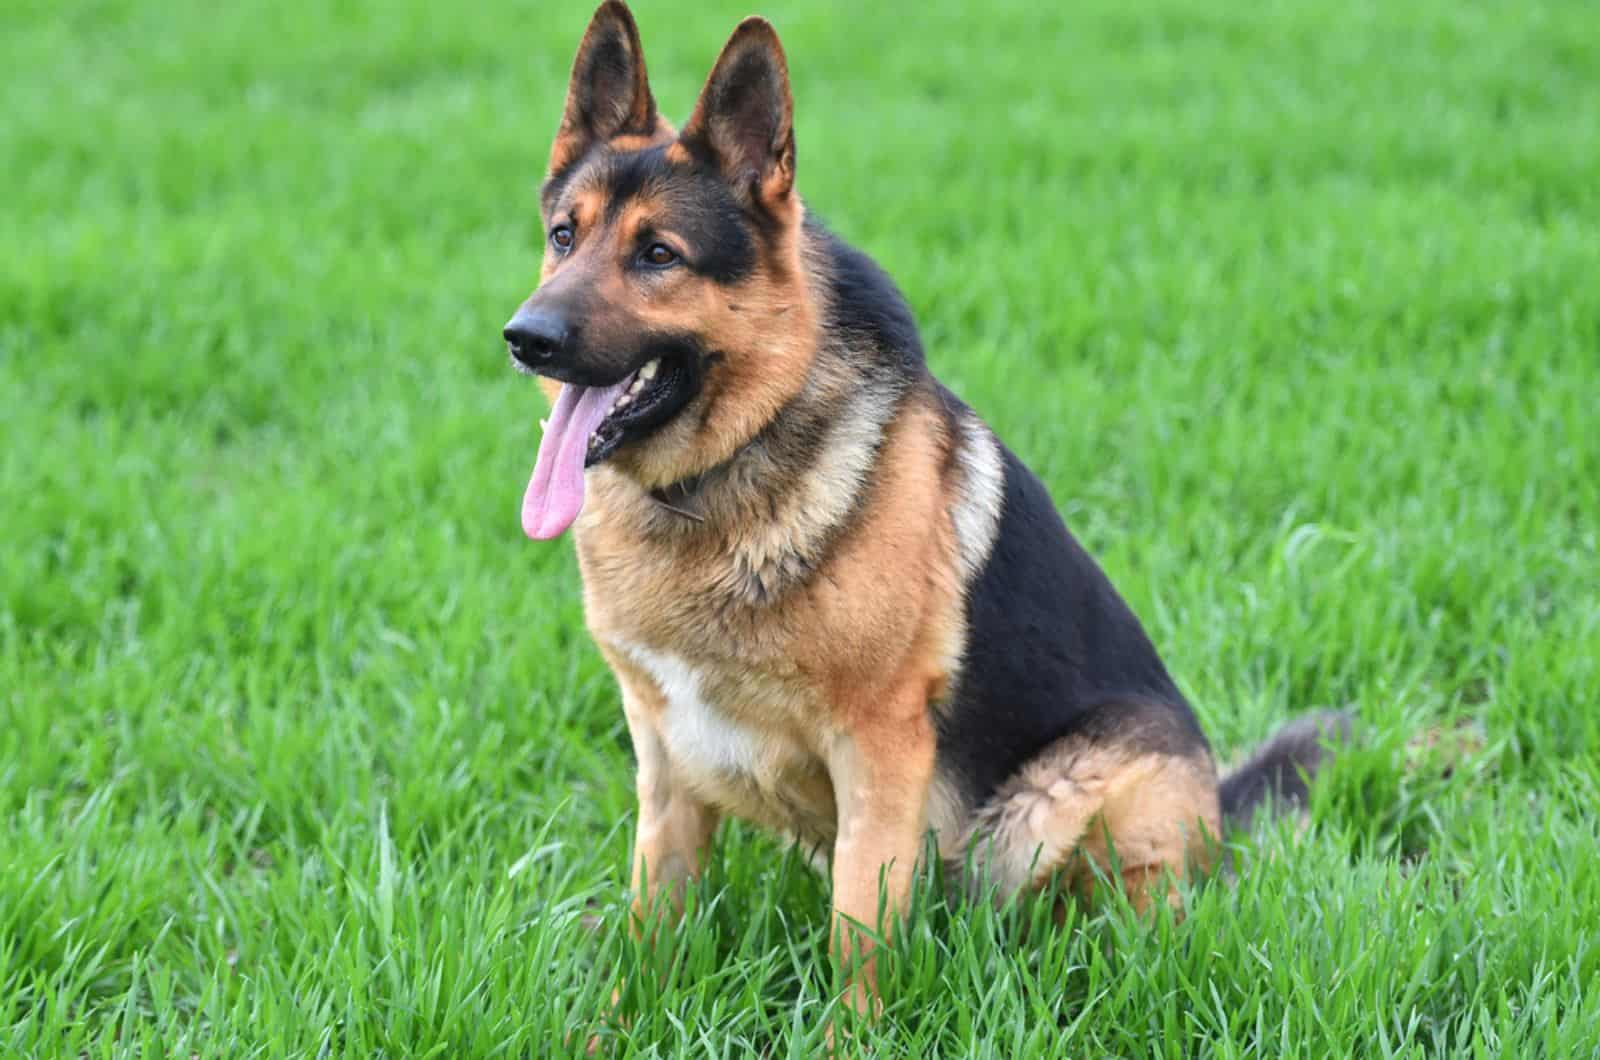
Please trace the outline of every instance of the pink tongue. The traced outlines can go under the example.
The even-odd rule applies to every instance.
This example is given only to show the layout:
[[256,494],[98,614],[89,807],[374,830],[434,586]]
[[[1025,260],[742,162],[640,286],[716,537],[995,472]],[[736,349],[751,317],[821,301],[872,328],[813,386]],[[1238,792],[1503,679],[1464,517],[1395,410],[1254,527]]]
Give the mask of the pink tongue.
[[573,384],[563,384],[542,439],[536,465],[523,500],[522,526],[529,537],[541,540],[554,538],[566,530],[577,517],[584,501],[584,468],[589,438],[631,381],[631,376],[612,387],[584,387]]

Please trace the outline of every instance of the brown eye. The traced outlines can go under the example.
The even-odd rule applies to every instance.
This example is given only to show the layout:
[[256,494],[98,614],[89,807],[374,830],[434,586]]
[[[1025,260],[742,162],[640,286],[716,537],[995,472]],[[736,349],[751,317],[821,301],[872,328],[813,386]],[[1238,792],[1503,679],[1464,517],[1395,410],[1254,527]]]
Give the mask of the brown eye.
[[550,243],[559,250],[566,251],[572,247],[574,240],[573,229],[568,225],[563,224],[555,227],[550,234]]
[[642,259],[645,264],[657,268],[663,268],[673,265],[679,260],[677,255],[671,248],[660,242],[651,245],[643,252]]

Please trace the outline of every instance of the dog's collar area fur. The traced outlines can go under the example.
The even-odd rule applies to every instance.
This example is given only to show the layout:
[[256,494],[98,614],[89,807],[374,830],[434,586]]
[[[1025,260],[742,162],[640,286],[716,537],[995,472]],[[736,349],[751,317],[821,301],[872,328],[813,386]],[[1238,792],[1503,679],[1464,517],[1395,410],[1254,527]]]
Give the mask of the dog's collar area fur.
[[[693,509],[699,505],[699,495],[712,479],[729,467],[759,441],[759,437],[751,440],[740,446],[733,454],[720,464],[684,477],[667,485],[648,490],[647,495],[660,506],[680,517],[702,524],[707,521],[707,515]],[[770,423],[765,430],[770,430],[774,427]]]
[[701,523],[705,522],[705,516],[688,509],[706,479],[706,472],[701,472],[665,486],[651,490],[649,494],[659,505],[680,516]]

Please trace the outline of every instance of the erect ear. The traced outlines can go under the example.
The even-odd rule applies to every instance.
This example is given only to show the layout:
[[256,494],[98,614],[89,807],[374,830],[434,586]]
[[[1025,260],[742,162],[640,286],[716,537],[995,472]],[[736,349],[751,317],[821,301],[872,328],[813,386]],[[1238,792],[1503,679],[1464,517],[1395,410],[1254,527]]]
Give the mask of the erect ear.
[[618,0],[608,0],[597,9],[580,44],[573,67],[562,121],[551,151],[549,170],[553,175],[583,155],[593,145],[622,135],[654,136],[659,118],[650,90],[638,30],[628,6]]
[[718,165],[738,193],[748,195],[753,202],[773,208],[786,199],[793,187],[795,174],[795,147],[793,129],[793,106],[785,57],[775,29],[763,18],[751,17],[739,24],[719,56],[679,140],[691,152]]

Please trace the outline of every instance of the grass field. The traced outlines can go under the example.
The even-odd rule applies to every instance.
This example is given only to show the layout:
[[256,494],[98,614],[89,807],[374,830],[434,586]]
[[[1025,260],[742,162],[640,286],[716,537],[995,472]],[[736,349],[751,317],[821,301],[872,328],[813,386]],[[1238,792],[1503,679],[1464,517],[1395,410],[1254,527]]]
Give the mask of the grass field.
[[[599,1028],[619,1055],[814,1056],[835,988],[826,958],[826,886],[772,840],[735,826],[671,945],[642,953],[622,929],[632,796],[630,753],[613,683],[583,631],[571,544],[533,545],[517,526],[543,399],[508,369],[498,329],[537,276],[536,186],[587,6],[264,3],[10,1],[0,13],[0,528],[0,1056],[545,1056]],[[1141,614],[1225,757],[1309,708],[1346,705],[1362,717],[1368,739],[1326,776],[1306,835],[1268,834],[1236,883],[1196,887],[1185,922],[1145,925],[1113,907],[1046,931],[1039,906],[999,913],[944,901],[930,883],[889,965],[887,1018],[856,1040],[888,1057],[1600,1055],[1600,44],[1589,3],[1317,0],[851,5],[773,1],[798,96],[799,183],[812,208],[894,273],[918,311],[934,367],[1045,477],[1066,517]],[[642,3],[638,11],[658,98],[680,120],[742,5]],[[1467,754],[1415,758],[1413,737],[1466,724]],[[601,1027],[606,998],[632,971],[624,1027]]]

